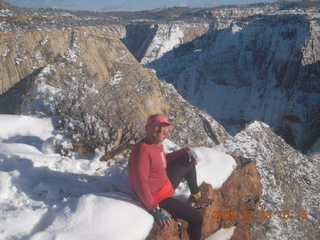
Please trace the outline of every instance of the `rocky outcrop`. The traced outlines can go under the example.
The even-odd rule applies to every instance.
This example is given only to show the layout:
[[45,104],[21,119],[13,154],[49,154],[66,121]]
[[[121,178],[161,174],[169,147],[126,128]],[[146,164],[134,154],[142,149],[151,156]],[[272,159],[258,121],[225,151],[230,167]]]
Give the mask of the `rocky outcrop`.
[[272,239],[288,239],[288,235],[292,239],[318,239],[320,235],[319,223],[320,217],[320,213],[318,208],[320,196],[319,173],[320,170],[319,159],[307,157],[291,147],[280,137],[275,134],[270,127],[263,123],[259,122],[253,122],[244,130],[238,134],[231,140],[226,141],[223,145],[222,151],[252,159],[254,160],[261,177],[261,181],[263,188],[258,211],[269,211],[272,217],[267,220],[258,221],[252,225],[252,231],[253,239],[259,239],[263,240]]
[[[214,189],[208,184],[204,183],[200,186],[202,193],[203,192],[216,201],[212,207],[199,210],[203,216],[204,220],[202,232],[202,237],[204,239],[221,228],[228,228],[236,225],[236,228],[232,240],[238,239],[247,240],[252,239],[251,233],[248,224],[257,221],[259,217],[264,218],[260,213],[256,211],[262,191],[262,187],[259,174],[254,164],[251,160],[234,156],[237,163],[237,167],[220,189]],[[181,224],[180,229],[178,223],[176,223],[172,226],[162,229],[159,225],[155,224],[147,239],[153,240],[172,239],[183,239],[187,240],[188,236],[186,232],[187,223],[182,220],[177,219]],[[251,216],[249,212],[254,210],[255,214]]]

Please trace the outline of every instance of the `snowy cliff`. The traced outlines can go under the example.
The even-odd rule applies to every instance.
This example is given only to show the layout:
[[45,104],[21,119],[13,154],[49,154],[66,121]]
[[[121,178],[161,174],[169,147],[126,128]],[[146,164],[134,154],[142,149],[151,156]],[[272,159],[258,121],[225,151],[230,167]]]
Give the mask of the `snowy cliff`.
[[158,24],[150,24],[144,23],[127,25],[126,28],[127,29],[125,38],[123,40],[127,47],[138,60],[143,64],[145,64],[161,57],[167,52],[180,45],[193,40],[202,35],[206,33],[209,29],[209,22],[197,23],[178,22],[174,22],[171,24],[160,23]]
[[[279,11],[269,15],[255,15],[244,17],[221,18],[211,23],[208,30],[194,40],[186,41],[182,34],[183,28],[181,23],[171,30],[172,24],[168,24],[167,31],[153,32],[153,39],[147,41],[150,43],[144,56],[140,56],[141,62],[151,68],[155,69],[159,78],[173,84],[182,95],[193,104],[205,110],[224,125],[230,133],[234,134],[241,130],[246,124],[254,120],[260,120],[267,123],[286,139],[288,143],[304,151],[308,150],[320,133],[320,106],[319,63],[320,55],[319,28],[319,14],[312,11],[303,13],[297,11],[283,12]],[[180,39],[181,43],[178,47],[175,39]]]
[[[144,134],[144,122],[148,115],[153,113],[162,112],[167,114],[176,126],[170,137],[182,146],[187,144],[212,146],[224,141],[229,135],[221,125],[206,113],[194,107],[179,95],[171,84],[159,81],[153,71],[142,66],[132,55],[120,39],[124,35],[125,29],[124,25],[111,24],[103,26],[80,27],[45,30],[13,30],[9,32],[0,32],[1,71],[0,82],[0,113],[10,113],[43,116],[54,116],[56,120],[56,126],[73,141],[73,151],[84,154],[94,154],[95,148],[101,148],[106,152],[105,161],[110,158],[129,149],[133,142]],[[29,20],[19,19],[26,24]],[[63,146],[57,147],[62,151]]]

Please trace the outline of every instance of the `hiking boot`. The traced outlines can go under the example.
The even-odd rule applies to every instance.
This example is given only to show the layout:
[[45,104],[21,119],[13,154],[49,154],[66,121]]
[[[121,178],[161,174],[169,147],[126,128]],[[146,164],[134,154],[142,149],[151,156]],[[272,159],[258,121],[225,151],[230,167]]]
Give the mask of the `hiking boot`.
[[195,198],[195,197],[191,195],[189,198],[188,203],[189,205],[197,209],[201,208],[208,207],[212,206],[214,204],[214,200],[207,197],[202,194],[199,198]]

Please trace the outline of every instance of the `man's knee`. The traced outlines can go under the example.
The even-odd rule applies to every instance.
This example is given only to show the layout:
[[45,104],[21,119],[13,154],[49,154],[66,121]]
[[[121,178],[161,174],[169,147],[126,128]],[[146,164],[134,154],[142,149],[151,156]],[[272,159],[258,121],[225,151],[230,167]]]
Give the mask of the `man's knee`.
[[182,156],[181,156],[178,162],[179,162],[181,166],[186,167],[191,167],[195,166],[195,162],[192,160],[190,158],[188,153],[186,153]]

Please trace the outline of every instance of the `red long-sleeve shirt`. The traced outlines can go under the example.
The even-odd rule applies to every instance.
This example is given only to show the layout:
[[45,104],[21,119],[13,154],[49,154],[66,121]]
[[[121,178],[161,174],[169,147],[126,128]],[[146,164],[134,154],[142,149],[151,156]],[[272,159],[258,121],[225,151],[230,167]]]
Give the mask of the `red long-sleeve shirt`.
[[138,198],[146,207],[147,209],[151,209],[157,206],[159,201],[168,197],[172,196],[174,191],[170,181],[167,176],[166,171],[167,162],[169,162],[181,156],[185,153],[188,148],[184,148],[176,152],[165,155],[164,151],[163,144],[157,145],[148,144],[145,140],[143,140],[136,144],[130,155],[129,159],[128,168],[128,173],[131,183],[132,187]]

